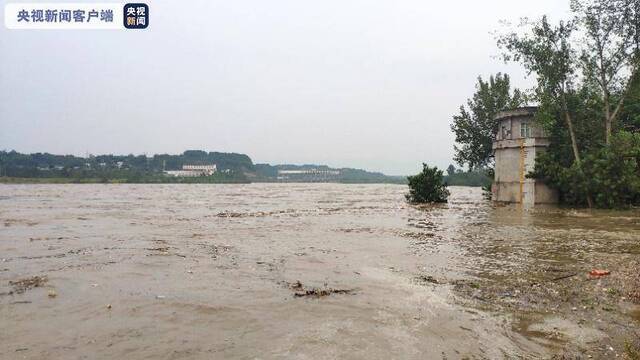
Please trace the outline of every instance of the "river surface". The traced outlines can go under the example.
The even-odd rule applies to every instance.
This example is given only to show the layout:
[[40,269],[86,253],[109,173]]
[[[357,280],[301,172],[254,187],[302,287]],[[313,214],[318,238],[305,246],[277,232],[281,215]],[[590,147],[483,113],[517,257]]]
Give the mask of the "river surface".
[[[581,274],[595,266],[610,266],[639,257],[640,222],[637,212],[590,212],[550,208],[522,209],[516,206],[497,206],[483,199],[481,188],[452,188],[449,204],[417,207],[405,203],[406,186],[386,185],[292,184],[209,185],[95,185],[0,185],[0,359],[268,359],[281,358],[392,359],[548,357],[568,343],[578,350],[591,343],[608,344],[608,328],[585,325],[567,315],[520,318],[517,311],[497,311],[493,306],[473,306],[496,293],[479,293],[486,282],[514,285],[505,291],[520,293],[517,283],[525,279],[543,284],[550,275],[554,283],[586,282]],[[622,335],[634,334],[640,324],[639,310],[623,297],[620,310]],[[532,299],[506,295],[499,297],[521,305]],[[562,334],[552,338],[547,331],[549,327]],[[614,342],[610,351],[621,351]]]

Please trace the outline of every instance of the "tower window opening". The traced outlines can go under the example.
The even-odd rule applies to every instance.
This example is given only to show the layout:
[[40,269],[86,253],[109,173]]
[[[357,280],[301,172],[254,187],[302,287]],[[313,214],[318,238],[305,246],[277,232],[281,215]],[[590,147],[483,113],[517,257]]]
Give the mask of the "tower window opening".
[[528,138],[531,137],[531,126],[528,121],[523,121],[520,125],[520,137],[524,138]]

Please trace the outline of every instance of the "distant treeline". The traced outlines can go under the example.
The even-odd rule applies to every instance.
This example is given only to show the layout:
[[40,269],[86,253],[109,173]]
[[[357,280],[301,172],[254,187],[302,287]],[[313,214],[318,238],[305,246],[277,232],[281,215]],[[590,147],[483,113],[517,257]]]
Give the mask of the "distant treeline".
[[157,171],[170,170],[180,170],[184,164],[216,164],[219,170],[225,170],[254,171],[254,165],[248,155],[233,153],[208,152],[197,150],[188,150],[179,155],[159,154],[148,157],[144,155],[100,155],[85,157],[79,157],[71,155],[57,155],[45,153],[22,154],[15,151],[0,151],[0,163],[5,171],[35,171],[44,171],[66,169],[99,168],[153,170]]
[[447,174],[444,178],[444,183],[450,186],[460,186],[483,187],[487,188],[491,185],[492,179],[492,175],[486,170],[465,171],[461,169],[456,169],[453,165],[449,165],[446,172]]
[[326,176],[326,182],[355,183],[383,183],[404,184],[408,183],[405,176],[388,176],[382,173],[376,172],[371,172],[359,169],[347,168],[334,168],[324,165],[316,165],[312,164],[300,165],[294,165],[288,164],[280,165],[256,164],[255,167],[258,181],[278,181],[279,171],[288,170],[313,170],[329,172],[333,171],[339,173],[332,176]]
[[[179,155],[159,154],[149,157],[142,155],[100,155],[84,157],[79,157],[71,155],[55,155],[47,153],[21,154],[15,151],[0,151],[0,177],[5,177],[4,182],[22,182],[18,179],[57,179],[51,182],[130,182],[153,183],[176,182],[249,182],[246,174],[254,171],[254,166],[248,155],[232,153],[208,152],[197,150],[189,150]],[[164,176],[163,170],[180,170],[184,164],[202,165],[207,164],[216,164],[219,171],[214,176],[197,178],[176,178]],[[36,182],[30,180],[26,182]]]
[[[0,182],[9,183],[46,183],[63,183],[67,182],[78,183],[108,182],[137,183],[230,183],[273,182],[284,181],[277,173],[281,170],[308,170],[333,171],[337,174],[317,180],[323,182],[356,183],[406,183],[406,178],[399,176],[387,176],[381,173],[349,168],[334,169],[324,165],[282,165],[254,164],[248,155],[235,153],[208,152],[199,150],[188,150],[179,155],[157,154],[152,156],[140,155],[92,155],[85,157],[70,155],[57,155],[46,153],[23,154],[15,151],[0,151]],[[179,170],[185,165],[209,165],[216,164],[218,172],[211,176],[195,177],[168,177],[163,171]],[[309,181],[306,179],[294,179],[294,181]]]

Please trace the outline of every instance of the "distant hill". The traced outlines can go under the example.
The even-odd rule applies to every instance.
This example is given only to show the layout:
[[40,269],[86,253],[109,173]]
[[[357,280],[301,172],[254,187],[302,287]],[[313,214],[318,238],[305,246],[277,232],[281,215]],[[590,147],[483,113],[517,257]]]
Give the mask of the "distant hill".
[[274,181],[283,182],[328,182],[351,183],[390,183],[403,184],[407,182],[406,177],[400,176],[388,176],[378,172],[371,172],[359,169],[349,168],[332,168],[326,165],[307,164],[303,165],[297,165],[285,164],[281,165],[255,164],[256,176],[256,181],[266,181],[270,182]]
[[[55,182],[128,182],[151,183],[176,182],[228,182],[232,183],[243,182],[330,182],[353,183],[406,183],[406,178],[387,176],[381,173],[349,168],[334,169],[324,165],[284,165],[254,164],[248,155],[236,153],[209,152],[200,150],[188,150],[179,155],[157,154],[150,157],[143,155],[99,155],[83,157],[45,153],[22,154],[15,151],[0,151],[0,178],[4,182],[36,182],[22,179],[39,179],[37,182],[47,182],[46,179],[55,179]],[[192,178],[178,178],[165,176],[164,171],[179,170],[185,165],[209,165],[214,163],[219,171],[212,176]]]

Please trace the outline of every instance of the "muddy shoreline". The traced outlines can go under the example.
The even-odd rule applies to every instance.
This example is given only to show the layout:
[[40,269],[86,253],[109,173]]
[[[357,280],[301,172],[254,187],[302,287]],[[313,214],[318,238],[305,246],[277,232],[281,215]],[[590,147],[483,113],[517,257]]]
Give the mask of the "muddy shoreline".
[[[428,207],[412,207],[403,202],[404,185],[253,184],[239,185],[0,185],[0,327],[13,330],[0,333],[0,358],[87,358],[96,359],[123,358],[209,359],[214,358],[344,358],[348,359],[429,358],[631,358],[640,347],[640,215],[637,211],[605,212],[542,208],[528,211],[514,206],[496,206],[484,200],[479,188],[453,188],[450,204]],[[612,274],[595,278],[588,275],[592,269],[608,269]]]

